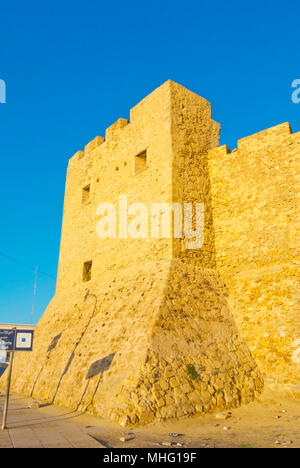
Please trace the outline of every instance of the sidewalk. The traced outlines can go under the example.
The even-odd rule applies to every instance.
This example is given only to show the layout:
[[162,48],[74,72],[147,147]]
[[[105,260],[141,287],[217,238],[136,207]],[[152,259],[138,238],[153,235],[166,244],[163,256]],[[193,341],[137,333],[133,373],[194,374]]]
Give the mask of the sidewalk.
[[[23,396],[15,395],[11,395],[9,403],[7,426],[6,430],[0,430],[0,448],[79,448],[83,447],[90,448],[105,448],[102,444],[89,435],[88,430],[91,426],[87,425],[91,417],[77,413],[67,409],[61,408],[51,405],[38,408],[29,408],[28,405],[32,400]],[[4,398],[1,394],[0,399],[0,417],[2,421]]]

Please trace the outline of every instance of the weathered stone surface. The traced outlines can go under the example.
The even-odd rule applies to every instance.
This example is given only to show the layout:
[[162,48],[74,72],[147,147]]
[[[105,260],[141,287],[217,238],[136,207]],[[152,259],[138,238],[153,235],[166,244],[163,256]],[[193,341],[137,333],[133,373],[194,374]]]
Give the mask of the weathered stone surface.
[[226,147],[219,147],[209,152],[208,161],[211,185],[213,221],[215,231],[216,265],[228,287],[233,314],[237,325],[261,370],[264,377],[272,388],[292,394],[300,381],[300,364],[293,359],[295,351],[300,352],[300,270],[299,266],[300,252],[300,133],[292,134],[289,123],[284,123],[238,141],[238,148],[231,152]]
[[[37,326],[34,349],[30,365],[26,365],[27,355],[20,353],[16,358],[16,368],[23,367],[22,380],[15,371],[12,382],[14,391],[29,394],[37,398],[89,412],[117,421],[124,427],[139,423],[148,423],[157,418],[182,417],[200,411],[217,408],[227,408],[234,406],[216,398],[225,385],[236,390],[234,402],[237,406],[242,398],[249,399],[248,388],[259,391],[262,387],[257,367],[238,332],[227,304],[227,292],[219,275],[215,270],[194,266],[181,259],[175,259],[159,262],[148,262],[125,269],[115,278],[112,272],[90,283],[91,293],[79,286],[76,292],[77,304],[73,303],[73,296],[68,295],[68,290],[59,292],[55,297]],[[201,303],[191,295],[191,288],[200,288],[204,280],[208,280],[214,289],[203,292]],[[178,286],[185,283],[185,294],[179,296],[180,307],[175,310],[169,300]],[[206,308],[212,302],[223,320],[216,321]],[[193,365],[198,375],[196,379],[190,381],[186,365]],[[55,348],[48,351],[49,345],[58,332],[62,335]],[[103,372],[90,373],[89,369],[99,366],[98,361],[106,363]],[[145,292],[143,306],[135,298],[137,292]],[[169,379],[169,386],[165,376],[166,368],[170,370],[175,377]],[[239,359],[236,354],[237,345],[245,350]],[[217,369],[222,370],[222,376],[211,371],[210,363]],[[122,286],[124,296],[116,298],[118,289]],[[109,365],[99,357],[111,356]],[[252,376],[259,382],[257,386],[247,377]],[[161,316],[161,324],[156,326],[156,316]],[[208,385],[203,384],[202,379],[210,381]],[[132,283],[136,284],[135,291],[131,287]],[[145,282],[138,282],[142,276]],[[195,287],[194,277],[198,279]],[[108,327],[101,327],[104,322]]]
[[[168,81],[131,110],[129,123],[121,118],[106,131],[106,139],[97,137],[71,159],[68,166],[61,245],[56,293],[36,328],[33,353],[17,353],[12,380],[13,391],[108,418],[125,426],[216,410],[224,410],[251,401],[264,388],[257,362],[270,382],[293,388],[299,383],[299,294],[297,290],[298,272],[295,259],[299,257],[299,202],[295,196],[299,191],[299,134],[292,135],[286,124],[240,141],[238,150],[231,153],[226,146],[218,147],[219,125],[211,119],[210,103],[174,82]],[[151,203],[205,203],[204,246],[200,249],[185,249],[187,238],[109,238],[100,240],[96,233],[98,203],[109,202],[117,206],[121,194],[127,194],[128,202],[144,202],[149,209]],[[147,150],[147,165],[135,174],[135,157]],[[83,276],[83,265],[92,261],[90,277]],[[4,386],[5,375],[0,382]]]

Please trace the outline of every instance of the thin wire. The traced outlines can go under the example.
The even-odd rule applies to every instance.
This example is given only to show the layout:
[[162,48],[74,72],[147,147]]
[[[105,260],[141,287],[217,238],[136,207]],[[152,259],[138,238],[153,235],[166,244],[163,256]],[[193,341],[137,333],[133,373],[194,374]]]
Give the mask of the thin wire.
[[[17,263],[26,267],[34,271],[36,267],[34,267],[23,262],[13,257],[7,255],[1,252],[0,253],[1,256],[6,258]],[[57,279],[52,275],[45,272],[41,270],[39,270],[39,273],[43,275],[47,276],[55,280]]]

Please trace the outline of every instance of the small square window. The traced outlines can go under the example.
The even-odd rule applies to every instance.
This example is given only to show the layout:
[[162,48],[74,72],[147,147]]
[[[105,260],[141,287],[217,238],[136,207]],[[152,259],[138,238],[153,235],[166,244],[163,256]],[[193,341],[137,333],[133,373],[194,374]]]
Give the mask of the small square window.
[[88,185],[82,189],[82,204],[83,204],[87,203],[90,199],[90,184]]
[[83,281],[86,282],[91,280],[92,265],[92,261],[87,261],[89,262],[85,262],[83,266]]
[[136,174],[144,170],[147,166],[147,152],[146,150],[135,156],[135,174]]

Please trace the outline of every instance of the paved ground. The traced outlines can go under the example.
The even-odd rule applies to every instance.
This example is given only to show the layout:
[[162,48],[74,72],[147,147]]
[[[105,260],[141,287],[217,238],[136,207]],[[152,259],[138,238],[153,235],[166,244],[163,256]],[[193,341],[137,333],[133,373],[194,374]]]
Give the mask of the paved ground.
[[[103,448],[104,446],[89,435],[88,431],[87,422],[91,417],[77,414],[66,409],[50,406],[46,406],[39,408],[28,408],[28,404],[32,401],[24,396],[13,395],[10,399],[7,424],[8,429],[4,431],[0,429],[0,448],[78,448],[82,447],[93,448]],[[4,397],[0,396],[0,417],[2,422]],[[81,419],[78,421],[74,420]]]
[[[28,407],[32,400],[23,396],[11,395],[8,416],[8,429],[0,432],[0,448],[27,447],[52,448],[56,447],[74,448],[78,447],[97,448],[114,448],[118,447],[127,448],[135,447],[154,448],[176,447],[203,448],[223,447],[244,448],[269,447],[276,448],[300,448],[300,400],[291,400],[272,393],[264,392],[261,399],[252,403],[233,410],[227,420],[218,420],[214,414],[183,419],[176,421],[157,422],[146,426],[140,426],[130,429],[124,429],[116,424],[90,415],[77,413],[67,409],[43,403],[40,408]],[[2,422],[2,412],[4,400],[3,394],[0,398],[0,417]]]

